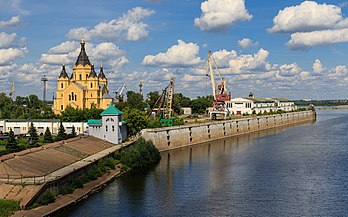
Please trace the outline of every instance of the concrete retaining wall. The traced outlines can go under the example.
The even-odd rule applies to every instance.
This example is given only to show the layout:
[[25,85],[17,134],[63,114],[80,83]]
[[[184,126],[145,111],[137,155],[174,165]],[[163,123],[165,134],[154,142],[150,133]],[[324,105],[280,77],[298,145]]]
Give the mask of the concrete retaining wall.
[[307,110],[309,111],[294,112],[275,115],[261,116],[249,118],[239,119],[201,124],[153,129],[145,129],[141,131],[141,135],[147,140],[152,140],[154,144],[160,151],[164,151],[188,146],[208,141],[220,139],[225,137],[229,137],[271,128],[297,123],[311,121],[315,121],[316,117],[315,111]]

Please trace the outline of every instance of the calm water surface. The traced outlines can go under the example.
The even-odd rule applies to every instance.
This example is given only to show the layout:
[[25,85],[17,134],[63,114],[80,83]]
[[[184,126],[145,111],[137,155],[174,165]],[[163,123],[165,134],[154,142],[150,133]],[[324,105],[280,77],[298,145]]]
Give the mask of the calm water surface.
[[317,122],[290,128],[275,129],[239,137],[163,153],[161,161],[157,167],[147,173],[128,174],[117,179],[100,192],[90,196],[88,199],[65,211],[61,216],[166,216],[316,216],[348,216],[348,111],[319,111]]

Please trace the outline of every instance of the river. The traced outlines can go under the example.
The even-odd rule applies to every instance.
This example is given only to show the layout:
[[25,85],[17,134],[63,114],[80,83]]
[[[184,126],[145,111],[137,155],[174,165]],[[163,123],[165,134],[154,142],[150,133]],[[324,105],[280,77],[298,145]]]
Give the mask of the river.
[[101,191],[92,195],[87,199],[61,213],[60,216],[94,216],[197,216],[201,217],[208,216],[348,216],[348,110],[318,110],[318,122],[287,128],[274,129],[204,144],[192,147],[161,153],[162,158],[159,164],[153,169],[145,173],[130,173],[118,178]]

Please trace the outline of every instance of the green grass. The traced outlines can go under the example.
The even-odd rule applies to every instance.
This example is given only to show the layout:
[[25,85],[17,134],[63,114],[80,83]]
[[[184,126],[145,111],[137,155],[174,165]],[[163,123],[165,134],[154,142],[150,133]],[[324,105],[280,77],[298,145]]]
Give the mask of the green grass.
[[4,145],[0,145],[0,151],[6,150],[6,146]]
[[7,200],[1,200],[0,198],[0,217],[7,217],[12,215],[13,213],[19,209],[19,201]]

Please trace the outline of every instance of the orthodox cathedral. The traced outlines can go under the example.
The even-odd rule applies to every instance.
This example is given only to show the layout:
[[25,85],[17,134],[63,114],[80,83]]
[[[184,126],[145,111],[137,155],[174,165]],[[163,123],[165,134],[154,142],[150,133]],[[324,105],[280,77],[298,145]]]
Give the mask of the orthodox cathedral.
[[96,107],[96,108],[105,109],[110,105],[112,98],[109,94],[107,79],[103,71],[102,65],[98,75],[96,72],[93,64],[91,64],[86,53],[85,48],[85,41],[82,39],[80,43],[81,45],[81,50],[78,57],[73,69],[71,76],[66,72],[65,65],[62,66],[62,70],[59,76],[58,81],[58,85],[54,102],[54,114],[60,114],[68,106],[81,109]]

